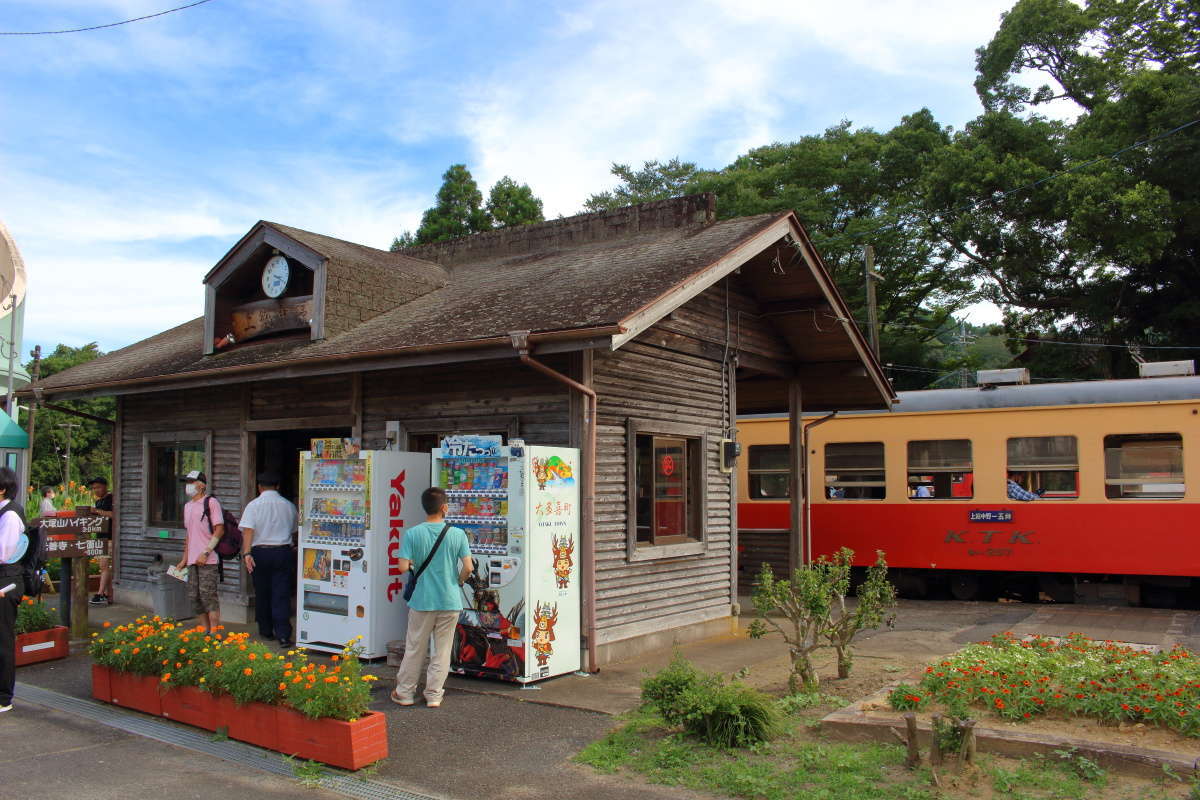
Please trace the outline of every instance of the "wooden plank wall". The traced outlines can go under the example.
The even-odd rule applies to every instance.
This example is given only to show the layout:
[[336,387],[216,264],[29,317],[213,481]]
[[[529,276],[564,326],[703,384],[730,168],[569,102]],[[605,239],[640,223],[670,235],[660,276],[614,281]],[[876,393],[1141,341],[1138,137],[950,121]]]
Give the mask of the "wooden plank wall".
[[351,403],[351,387],[352,377],[348,375],[333,375],[329,376],[315,376],[297,379],[259,382],[251,385],[250,408],[250,419],[255,420],[313,417],[354,413]]
[[[363,375],[363,446],[375,448],[384,446],[386,421],[445,420],[447,428],[454,428],[456,418],[519,417],[519,434],[529,444],[565,446],[570,440],[567,389],[514,359],[384,372],[368,372]],[[549,366],[564,372],[571,368],[568,356],[542,358]]]
[[[224,506],[240,516],[243,494],[241,455],[242,404],[240,390],[234,389],[204,389],[131,395],[123,398],[121,405],[121,462],[116,494],[119,505],[120,547],[119,572],[115,577],[123,586],[140,591],[148,591],[147,570],[157,552],[172,563],[182,555],[182,540],[147,537],[143,494],[146,489],[143,438],[145,433],[193,430],[212,431],[213,462],[207,469],[211,490]],[[241,592],[240,569],[235,562],[227,562],[222,592]]]
[[[698,343],[695,338],[662,340],[665,330],[698,332],[712,323],[710,290],[616,352],[597,352],[593,362],[594,386],[599,395],[598,466],[596,506],[597,567],[597,642],[602,644],[730,615],[731,536],[732,502],[729,477],[719,469],[719,443],[725,428],[722,397],[721,361],[675,350]],[[626,421],[629,417],[702,425],[709,435],[705,460],[708,499],[706,552],[699,555],[632,563],[627,558],[626,453]]]

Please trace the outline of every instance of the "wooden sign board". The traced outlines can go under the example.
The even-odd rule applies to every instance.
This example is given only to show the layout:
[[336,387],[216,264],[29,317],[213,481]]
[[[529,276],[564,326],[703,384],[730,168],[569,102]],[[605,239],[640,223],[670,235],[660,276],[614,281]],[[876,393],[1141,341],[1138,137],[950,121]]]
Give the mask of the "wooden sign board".
[[311,295],[300,297],[258,301],[235,307],[232,312],[232,331],[236,341],[241,342],[271,333],[308,328],[312,317],[313,304]]
[[45,558],[86,558],[110,555],[111,540],[95,538],[109,532],[111,523],[109,518],[97,515],[93,516],[61,517],[43,517],[39,519],[45,541]]

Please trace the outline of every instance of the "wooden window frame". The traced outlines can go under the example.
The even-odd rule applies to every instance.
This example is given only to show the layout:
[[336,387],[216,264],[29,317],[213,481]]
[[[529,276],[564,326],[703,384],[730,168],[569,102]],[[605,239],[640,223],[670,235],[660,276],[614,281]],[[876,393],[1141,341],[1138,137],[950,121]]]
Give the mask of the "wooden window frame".
[[[638,562],[699,555],[705,553],[708,547],[707,504],[708,461],[708,431],[704,427],[637,418],[628,418],[626,422],[626,452],[627,562]],[[660,545],[646,545],[637,543],[637,496],[636,479],[637,457],[637,439],[639,435],[681,438],[689,441],[688,466],[692,476],[695,514],[692,524],[694,538],[682,542]]]
[[[204,444],[206,472],[212,472],[213,456],[213,432],[209,430],[182,430],[178,431],[149,432],[142,435],[142,458],[143,480],[142,515],[144,527],[143,537],[154,539],[185,539],[186,532],[181,519],[178,526],[163,524],[151,520],[153,468],[151,461],[152,448],[158,445],[200,441]],[[168,531],[168,537],[162,537],[160,531]]]

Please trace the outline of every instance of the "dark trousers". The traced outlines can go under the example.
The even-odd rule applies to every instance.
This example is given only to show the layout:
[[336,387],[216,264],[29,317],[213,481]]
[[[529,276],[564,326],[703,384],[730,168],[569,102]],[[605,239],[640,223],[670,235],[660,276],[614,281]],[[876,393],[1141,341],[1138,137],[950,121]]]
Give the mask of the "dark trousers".
[[15,664],[16,646],[15,624],[17,611],[23,589],[22,580],[19,567],[6,565],[0,567],[0,588],[14,582],[18,584],[16,588],[0,599],[0,705],[9,705],[12,701],[15,684],[16,668]]
[[296,563],[295,551],[290,547],[271,547],[253,546],[251,552],[255,566],[251,576],[255,588],[256,618],[260,635],[266,638],[291,641],[292,637],[291,612]]

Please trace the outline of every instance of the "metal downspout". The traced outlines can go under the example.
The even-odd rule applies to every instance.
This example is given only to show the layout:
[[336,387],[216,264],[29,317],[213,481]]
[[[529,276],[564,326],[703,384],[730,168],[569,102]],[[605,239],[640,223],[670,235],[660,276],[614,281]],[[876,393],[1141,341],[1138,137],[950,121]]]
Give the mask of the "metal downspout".
[[805,488],[802,499],[805,530],[804,542],[806,553],[801,554],[805,565],[812,562],[812,537],[811,514],[811,488],[812,484],[808,469],[809,437],[810,430],[835,418],[839,412],[834,411],[829,414],[818,419],[803,427],[802,440],[803,444],[802,467],[804,472]]
[[587,644],[587,672],[598,672],[596,648],[596,601],[595,540],[595,492],[598,396],[593,389],[580,383],[529,356],[528,330],[509,333],[514,348],[522,362],[532,368],[582,394],[587,398],[583,455],[584,473],[587,487],[582,498],[581,521],[581,558],[582,584],[584,591],[584,634]]

